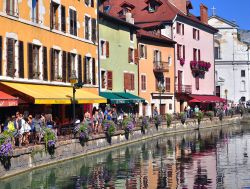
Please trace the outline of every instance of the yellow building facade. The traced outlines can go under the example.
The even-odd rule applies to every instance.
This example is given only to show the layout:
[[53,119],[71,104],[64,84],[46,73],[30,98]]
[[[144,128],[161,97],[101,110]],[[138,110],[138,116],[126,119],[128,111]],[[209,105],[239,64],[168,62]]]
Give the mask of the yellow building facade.
[[[4,82],[10,82],[30,83],[36,85],[42,84],[51,86],[55,85],[59,86],[70,87],[70,79],[76,76],[80,82],[84,82],[83,90],[93,93],[98,94],[98,72],[97,29],[97,0],[91,0],[32,0],[23,1],[15,0],[2,0],[0,4],[0,75],[1,89],[11,93],[11,95],[20,93],[27,100],[21,91],[14,87],[5,85]],[[94,100],[89,102],[95,103],[98,102]]]

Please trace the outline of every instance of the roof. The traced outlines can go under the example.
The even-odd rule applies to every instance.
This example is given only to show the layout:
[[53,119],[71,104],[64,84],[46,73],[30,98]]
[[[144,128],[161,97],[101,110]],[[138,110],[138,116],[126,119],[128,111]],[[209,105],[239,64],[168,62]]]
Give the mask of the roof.
[[108,14],[104,13],[100,11],[99,12],[99,16],[102,18],[104,18],[112,22],[115,22],[128,27],[135,29],[136,30],[141,28],[135,25],[125,21],[117,17],[112,16]]
[[216,15],[212,15],[214,16],[209,17],[209,19],[215,18],[223,22],[232,26],[233,27],[238,27],[236,28],[240,27],[234,22],[228,20]]
[[[135,24],[141,26],[139,27],[144,27],[143,24],[149,24],[149,22],[152,27],[154,22],[155,23],[159,26],[159,22],[164,23],[168,22],[171,23],[176,19],[174,18],[178,17],[185,18],[195,23],[197,23],[204,26],[209,29],[216,34],[217,30],[216,29],[209,25],[202,22],[201,22],[199,18],[191,14],[187,15],[178,9],[172,4],[167,0],[161,0],[162,4],[157,8],[157,11],[153,12],[148,12],[147,8],[147,4],[145,0],[125,0],[136,7],[134,9],[132,12],[133,16],[135,19]],[[109,3],[111,7],[110,11],[109,12],[112,16],[119,17],[119,13],[122,9],[120,5],[123,0],[110,0]]]
[[147,31],[141,29],[141,30],[138,31],[137,36],[139,38],[144,38],[148,40],[152,40],[154,41],[161,42],[169,44],[175,44],[176,42],[171,39],[161,35],[154,35],[154,34]]

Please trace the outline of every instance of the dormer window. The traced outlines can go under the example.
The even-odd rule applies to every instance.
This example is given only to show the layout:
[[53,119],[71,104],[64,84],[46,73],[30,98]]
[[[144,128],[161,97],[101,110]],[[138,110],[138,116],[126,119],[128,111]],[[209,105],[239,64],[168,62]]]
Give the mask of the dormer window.
[[150,2],[148,6],[148,8],[149,12],[153,12],[152,13],[156,11],[156,7],[155,3],[151,2]]
[[119,13],[120,16],[124,16],[128,13],[132,13],[130,12],[136,7],[134,5],[125,1],[126,2],[124,2],[120,5],[122,9]]
[[159,0],[149,0],[145,2],[148,4],[148,11],[151,13],[153,13],[157,11],[157,8],[163,3]]

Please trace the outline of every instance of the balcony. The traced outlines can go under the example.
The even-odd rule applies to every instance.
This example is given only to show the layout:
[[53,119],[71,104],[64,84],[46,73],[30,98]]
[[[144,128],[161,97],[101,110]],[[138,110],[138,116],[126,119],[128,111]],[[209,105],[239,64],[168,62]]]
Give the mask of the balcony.
[[169,63],[168,62],[158,61],[154,61],[154,72],[169,72]]
[[192,86],[190,85],[176,85],[175,88],[175,92],[179,94],[191,94],[192,92]]

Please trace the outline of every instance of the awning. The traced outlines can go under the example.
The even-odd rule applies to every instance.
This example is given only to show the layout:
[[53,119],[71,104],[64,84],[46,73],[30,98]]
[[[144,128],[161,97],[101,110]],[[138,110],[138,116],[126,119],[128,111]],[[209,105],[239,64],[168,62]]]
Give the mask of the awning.
[[127,99],[125,99],[119,96],[114,93],[110,92],[101,92],[100,95],[101,96],[109,100],[107,101],[111,104],[122,104],[129,103],[129,100]]
[[138,103],[145,102],[145,100],[144,99],[132,94],[123,92],[101,92],[100,95],[101,96],[108,99],[109,103],[112,104],[121,104]]
[[18,98],[12,96],[8,94],[1,91],[0,92],[0,107],[5,107],[18,106]]
[[120,92],[116,93],[115,94],[125,99],[130,99],[128,100],[132,103],[144,103],[145,101],[146,100],[142,98],[137,96],[130,93]]
[[[23,96],[21,97],[25,96],[31,99],[32,103],[37,104],[71,104],[72,102],[73,91],[72,87],[56,86],[43,85],[33,84],[13,83],[7,82],[1,82],[1,86],[2,85],[9,88],[9,90],[13,90],[17,92]],[[95,94],[87,91],[83,89],[77,89],[75,94],[76,96],[76,103],[81,104],[103,103],[106,103],[107,101],[106,99]]]
[[217,103],[222,102],[224,103],[225,101],[226,100],[219,97],[212,95],[191,95],[189,96],[193,99],[189,100],[189,103]]

